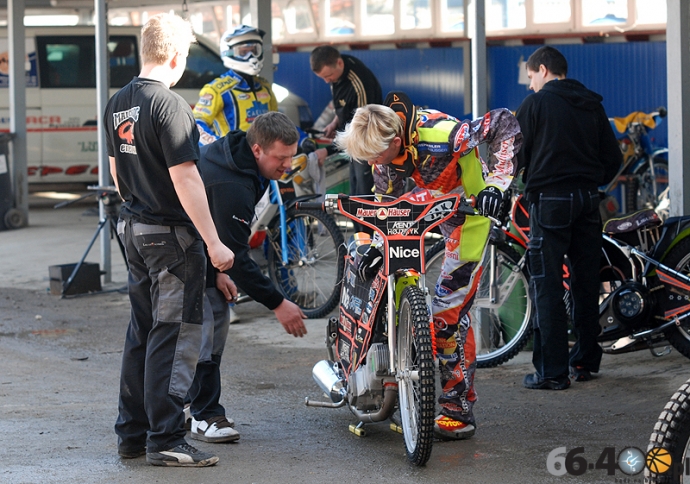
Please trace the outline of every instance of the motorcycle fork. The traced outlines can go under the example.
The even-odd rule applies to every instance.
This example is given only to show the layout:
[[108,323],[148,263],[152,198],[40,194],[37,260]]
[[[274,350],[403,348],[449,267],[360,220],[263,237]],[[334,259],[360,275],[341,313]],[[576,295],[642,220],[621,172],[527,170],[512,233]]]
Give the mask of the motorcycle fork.
[[397,315],[397,309],[395,295],[395,276],[390,274],[387,278],[387,295],[388,299],[387,316],[388,345],[389,347],[389,374],[394,375],[396,374],[395,356],[397,337],[396,331]]
[[424,274],[417,275],[417,274],[412,275],[406,274],[397,276],[394,274],[387,277],[387,293],[388,301],[387,324],[389,352],[389,373],[394,376],[397,372],[395,361],[397,342],[397,324],[398,320],[397,309],[403,289],[410,285],[416,285],[423,288],[426,296],[427,306],[430,307],[430,296],[426,287]]

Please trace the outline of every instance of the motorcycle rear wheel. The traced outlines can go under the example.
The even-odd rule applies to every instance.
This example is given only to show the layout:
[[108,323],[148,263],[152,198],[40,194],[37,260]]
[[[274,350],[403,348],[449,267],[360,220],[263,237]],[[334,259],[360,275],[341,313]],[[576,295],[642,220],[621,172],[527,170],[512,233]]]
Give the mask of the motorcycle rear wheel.
[[[471,310],[472,325],[476,342],[476,361],[478,369],[495,367],[515,357],[530,341],[533,330],[531,323],[532,304],[529,294],[529,278],[526,268],[519,270],[518,263],[520,256],[516,250],[506,244],[496,246],[495,277],[498,296],[508,291],[509,277],[516,273],[517,278],[503,305],[489,302],[490,266],[485,258],[483,262],[485,269],[478,284],[475,302]],[[446,242],[442,240],[433,245],[426,253],[426,282],[432,295],[441,270]],[[488,248],[485,257],[490,257]]]
[[[668,266],[683,274],[690,275],[690,236],[680,241],[677,245],[672,248],[662,262]],[[686,319],[684,319],[681,326],[675,326],[663,333],[674,348],[679,352],[690,359],[690,322]]]
[[269,277],[284,296],[299,306],[308,318],[320,318],[329,314],[338,304],[344,268],[344,242],[343,237],[332,217],[324,212],[307,210],[298,210],[290,209],[286,217],[288,253],[288,264],[283,267],[282,260],[280,221],[278,215],[269,223],[267,258]]
[[397,339],[396,364],[399,377],[399,406],[404,439],[408,459],[413,465],[420,466],[425,465],[431,454],[433,440],[435,401],[435,382],[430,317],[424,294],[418,286],[409,286],[403,290],[400,300]]
[[[665,484],[686,483],[690,481],[684,474],[686,458],[690,458],[690,379],[682,385],[665,406],[655,425],[647,449],[647,453],[656,448],[666,449],[670,453],[672,460],[671,469],[658,473],[650,469],[649,457],[648,464],[644,470],[645,481],[654,484]],[[681,467],[674,467],[679,463]],[[663,466],[658,470],[663,470]]]

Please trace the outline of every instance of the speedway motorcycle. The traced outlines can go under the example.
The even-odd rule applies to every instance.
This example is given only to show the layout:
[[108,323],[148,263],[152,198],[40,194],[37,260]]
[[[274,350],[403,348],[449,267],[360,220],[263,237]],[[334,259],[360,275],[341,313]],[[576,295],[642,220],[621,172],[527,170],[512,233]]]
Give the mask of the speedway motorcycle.
[[[424,238],[427,232],[458,213],[476,214],[470,203],[453,194],[435,198],[409,193],[399,198],[381,202],[371,199],[341,195],[326,195],[323,209],[332,214],[336,209],[345,216],[376,231],[381,239],[380,252],[381,264],[378,270],[367,273],[358,270],[358,258],[362,257],[356,243],[351,244],[346,259],[338,316],[330,319],[327,325],[326,344],[329,358],[318,362],[313,369],[313,378],[331,401],[305,400],[308,406],[338,408],[347,405],[360,422],[349,429],[358,436],[365,436],[364,424],[383,421],[392,417],[399,408],[401,425],[391,424],[391,428],[403,434],[408,460],[419,467],[427,462],[431,454],[435,414],[434,337],[431,309],[431,296],[425,282]],[[297,204],[303,209],[315,209],[314,203]],[[371,243],[358,246],[363,249]]]
[[[645,349],[649,349],[654,356],[662,356],[670,351],[668,344],[690,359],[690,239],[690,216],[674,217],[663,221],[653,209],[645,209],[634,213],[607,221],[602,231],[603,245],[600,256],[593,255],[593,263],[600,264],[600,295],[599,318],[601,332],[598,339],[605,353],[616,354]],[[477,343],[477,367],[494,367],[511,359],[529,342],[532,333],[531,316],[532,303],[528,289],[529,275],[526,265],[526,249],[529,238],[528,210],[522,197],[516,197],[508,223],[493,230],[473,310],[473,327]],[[428,272],[440,271],[440,248],[433,247],[427,252]],[[572,310],[567,262],[564,266],[564,302],[568,313]]]
[[664,408],[654,426],[647,449],[646,464],[644,471],[645,482],[652,484],[680,484],[690,482],[690,380],[688,380],[675,392]]
[[655,209],[665,219],[668,215],[669,202],[668,193],[668,148],[656,146],[651,131],[657,127],[667,115],[665,107],[659,107],[656,111],[649,113],[635,111],[624,117],[608,118],[618,142],[623,156],[623,161],[615,177],[603,189],[609,196],[602,204],[608,218],[618,213],[615,204],[611,206],[611,193],[617,186],[622,186],[622,213],[628,213],[647,208]]

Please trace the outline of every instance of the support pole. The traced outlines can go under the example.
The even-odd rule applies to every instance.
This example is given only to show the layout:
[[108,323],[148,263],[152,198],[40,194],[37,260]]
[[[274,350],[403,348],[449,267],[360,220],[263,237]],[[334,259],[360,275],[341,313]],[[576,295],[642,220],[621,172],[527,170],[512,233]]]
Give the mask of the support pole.
[[684,190],[684,182],[686,178],[690,179],[690,85],[687,81],[690,77],[690,32],[688,28],[690,24],[690,3],[686,0],[667,0],[667,25],[666,38],[667,60],[668,135],[669,145],[669,178],[670,216],[677,216],[690,214],[690,190]]
[[22,218],[16,228],[28,225],[29,203],[28,187],[27,136],[26,111],[26,85],[25,62],[26,56],[24,19],[25,7],[25,0],[9,0],[7,5],[8,9],[8,49],[10,53],[9,60],[9,96],[11,145],[10,164],[12,168],[12,177],[14,208],[20,212]]
[[[105,0],[94,0],[95,16],[95,23],[96,77],[97,109],[98,162],[99,186],[104,187],[110,185],[109,163],[107,155],[105,135],[102,122],[102,116],[109,98],[108,58],[107,41],[108,37],[107,30],[107,12]],[[107,283],[112,281],[111,240],[111,229],[109,223],[107,229],[100,232],[101,268],[104,273],[102,282]],[[99,219],[101,224],[106,218],[106,209],[103,202],[103,198],[99,196]]]

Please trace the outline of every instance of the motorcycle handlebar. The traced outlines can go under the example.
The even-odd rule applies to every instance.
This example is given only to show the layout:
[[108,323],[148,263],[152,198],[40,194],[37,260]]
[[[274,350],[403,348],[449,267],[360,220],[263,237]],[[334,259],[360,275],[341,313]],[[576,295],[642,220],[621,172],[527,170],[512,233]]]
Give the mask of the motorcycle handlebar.
[[[457,209],[457,213],[462,213],[468,215],[477,215],[476,206],[476,197],[473,195],[467,198],[461,198],[460,202]],[[311,202],[305,201],[307,202],[295,202],[295,209],[309,210],[328,211],[325,203]],[[338,195],[337,198],[347,198],[347,195]],[[332,203],[333,199],[328,203]],[[329,207],[333,208],[330,204]]]
[[324,211],[324,205],[323,203],[311,202],[296,202],[295,205],[296,209],[309,210],[313,210]]

